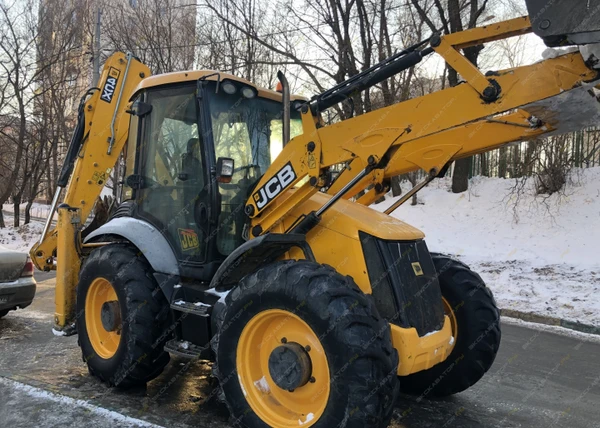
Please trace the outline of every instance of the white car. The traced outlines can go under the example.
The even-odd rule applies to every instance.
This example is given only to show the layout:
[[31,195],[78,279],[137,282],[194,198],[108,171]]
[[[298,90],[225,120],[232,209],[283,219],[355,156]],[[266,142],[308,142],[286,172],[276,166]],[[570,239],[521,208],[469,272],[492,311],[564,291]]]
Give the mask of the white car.
[[27,307],[31,304],[34,298],[36,290],[36,282],[33,276],[34,267],[28,255],[24,253],[0,247],[0,318],[6,316],[9,311]]

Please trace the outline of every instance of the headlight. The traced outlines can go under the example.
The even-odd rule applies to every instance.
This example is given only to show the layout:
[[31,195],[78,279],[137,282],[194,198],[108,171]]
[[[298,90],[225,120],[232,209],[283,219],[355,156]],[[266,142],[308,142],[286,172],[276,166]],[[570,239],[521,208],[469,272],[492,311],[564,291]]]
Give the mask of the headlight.
[[248,99],[254,98],[256,95],[256,93],[254,89],[250,87],[246,86],[242,88],[241,91],[242,96]]
[[225,93],[230,95],[235,93],[237,89],[235,85],[232,83],[228,81],[226,81],[221,84],[221,87]]

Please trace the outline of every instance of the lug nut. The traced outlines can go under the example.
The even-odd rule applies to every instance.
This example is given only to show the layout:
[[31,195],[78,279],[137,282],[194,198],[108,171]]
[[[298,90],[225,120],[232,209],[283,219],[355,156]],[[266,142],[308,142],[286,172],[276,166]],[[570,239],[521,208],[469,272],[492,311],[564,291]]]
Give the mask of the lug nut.
[[287,339],[288,338],[284,337],[281,339],[281,343],[283,343],[283,344],[287,343]]

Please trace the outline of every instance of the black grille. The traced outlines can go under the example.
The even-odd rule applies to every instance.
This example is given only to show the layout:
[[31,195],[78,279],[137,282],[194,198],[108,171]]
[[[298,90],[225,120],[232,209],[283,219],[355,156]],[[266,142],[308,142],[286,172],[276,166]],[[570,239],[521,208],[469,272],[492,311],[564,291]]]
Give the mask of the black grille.
[[430,254],[424,241],[388,241],[360,232],[360,237],[366,262],[374,300],[381,315],[391,323],[405,328],[414,327],[420,336],[441,328],[443,324],[444,316],[441,294],[436,272]]

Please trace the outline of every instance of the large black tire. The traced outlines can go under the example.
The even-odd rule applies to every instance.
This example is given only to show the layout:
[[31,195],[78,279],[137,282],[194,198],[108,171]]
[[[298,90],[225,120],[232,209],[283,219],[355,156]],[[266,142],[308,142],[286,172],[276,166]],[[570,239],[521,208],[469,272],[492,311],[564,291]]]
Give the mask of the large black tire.
[[438,274],[442,295],[453,309],[457,324],[457,340],[451,353],[445,361],[429,369],[401,378],[401,391],[422,396],[448,396],[465,390],[481,379],[491,366],[499,349],[501,339],[500,324],[500,315],[491,292],[479,275],[463,263],[444,255],[432,253],[432,258]]
[[[392,416],[393,406],[399,391],[399,380],[396,375],[398,360],[397,352],[392,345],[389,325],[379,314],[370,296],[361,292],[351,277],[343,277],[331,267],[307,261],[286,260],[270,264],[247,276],[226,297],[226,307],[220,318],[220,330],[211,343],[216,354],[214,372],[220,383],[222,390],[221,397],[225,402],[237,424],[247,427],[263,427],[267,426],[252,410],[246,399],[236,372],[236,353],[238,341],[245,325],[257,314],[270,309],[282,309],[293,313],[306,322],[318,337],[327,357],[330,374],[331,389],[323,414],[312,427],[387,427]],[[257,357],[249,354],[247,358]]]
[[0,310],[0,318],[2,318],[8,314],[9,310]]
[[[77,287],[77,329],[84,362],[87,363],[90,373],[112,386],[128,387],[142,385],[158,376],[169,362],[169,354],[164,351],[164,345],[168,338],[169,305],[152,274],[152,269],[144,257],[133,247],[121,244],[113,244],[94,250],[84,263],[80,272],[79,283]],[[115,354],[110,359],[103,358],[94,350],[86,327],[85,302],[92,281],[99,277],[107,279],[112,285],[118,297],[121,315],[121,338]]]

